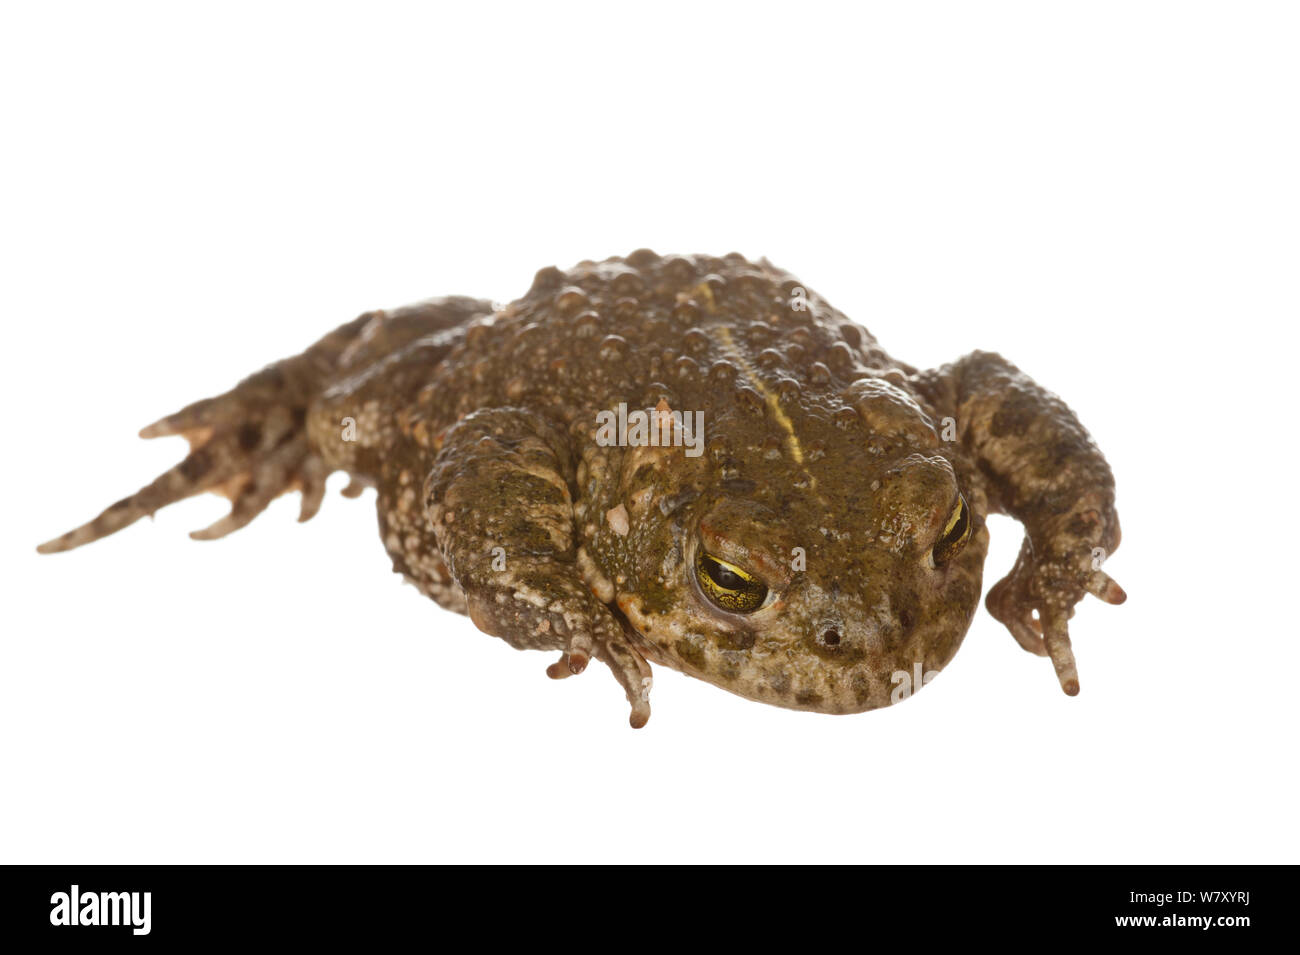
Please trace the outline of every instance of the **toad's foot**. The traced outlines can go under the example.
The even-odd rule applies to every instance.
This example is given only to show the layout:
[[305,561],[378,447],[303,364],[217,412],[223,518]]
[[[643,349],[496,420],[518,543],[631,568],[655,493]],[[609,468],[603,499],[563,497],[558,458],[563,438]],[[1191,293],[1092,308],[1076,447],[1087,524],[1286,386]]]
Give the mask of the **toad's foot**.
[[1120,532],[1115,513],[1086,505],[1057,522],[1050,532],[1035,536],[1027,535],[1012,572],[989,591],[986,604],[991,614],[1006,626],[1024,650],[1051,657],[1061,688],[1071,697],[1079,692],[1079,680],[1067,626],[1075,604],[1088,592],[1114,606],[1127,600],[1123,588],[1099,568],[1107,553],[1119,546]]
[[[649,696],[653,681],[651,667],[639,651],[624,639],[614,638],[597,643],[594,648],[596,656],[607,665],[624,690],[631,708],[629,719],[630,725],[636,729],[644,727],[650,718]],[[547,675],[553,679],[563,679],[581,672],[585,668],[588,657],[580,652],[576,653],[572,648],[562,653],[559,659],[547,668]]]
[[112,534],[174,502],[209,490],[232,499],[231,513],[191,537],[205,541],[221,537],[248,524],[280,494],[295,489],[302,491],[301,522],[313,517],[321,505],[330,468],[310,447],[305,428],[307,409],[317,387],[312,367],[301,359],[291,359],[264,369],[221,396],[199,401],[144,428],[139,434],[146,439],[177,434],[189,440],[191,452],[183,461],[134,494],[115,503],[90,522],[39,546],[40,553],[54,553],[72,549]]
[[[649,693],[652,685],[652,670],[642,654],[632,645],[613,613],[582,584],[559,569],[522,558],[516,564],[521,573],[518,578],[502,579],[499,585],[487,580],[470,586],[467,609],[471,620],[481,631],[501,637],[519,649],[544,649],[557,646],[564,647],[558,660],[546,668],[551,679],[564,679],[584,672],[593,657],[605,663],[623,688],[631,709],[629,721],[633,728],[644,728],[650,717]],[[476,580],[461,560],[462,579]],[[543,585],[545,597],[531,586]]]

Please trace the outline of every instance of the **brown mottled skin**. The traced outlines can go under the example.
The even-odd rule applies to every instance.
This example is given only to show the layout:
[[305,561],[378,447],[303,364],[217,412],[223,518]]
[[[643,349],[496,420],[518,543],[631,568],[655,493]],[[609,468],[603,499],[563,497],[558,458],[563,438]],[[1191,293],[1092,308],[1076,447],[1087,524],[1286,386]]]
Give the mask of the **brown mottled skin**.
[[[1086,591],[1117,604],[1125,594],[1098,566],[1120,543],[1112,474],[1070,409],[996,354],[979,352],[924,372],[891,359],[870,335],[782,270],[740,257],[661,257],[646,250],[570,270],[542,269],[525,297],[501,308],[470,298],[436,299],[408,308],[362,315],[299,355],[257,373],[223,396],[197,403],[143,430],[143,437],[184,434],[194,449],[183,463],[79,529],[41,546],[44,552],[66,550],[110,534],[172,502],[209,489],[233,498],[232,514],[195,537],[216,538],[249,522],[280,492],[303,490],[302,520],[319,509],[327,474],[342,468],[355,479],[345,494],[377,486],[381,535],[396,568],[433,599],[518,648],[562,651],[549,675],[580,673],[593,655],[609,665],[629,696],[634,727],[648,720],[651,660],[758,701],[827,713],[861,712],[907,695],[913,674],[941,670],[955,654],[978,606],[989,513],[1010,513],[1027,532],[1016,567],[988,594],[987,607],[1026,649],[1051,657],[1066,693],[1079,690],[1066,623]],[[624,403],[631,410],[703,412],[703,454],[691,455],[687,446],[616,446],[598,439],[598,414]],[[766,588],[763,606],[740,613],[710,598],[700,567],[706,556],[726,562]]]

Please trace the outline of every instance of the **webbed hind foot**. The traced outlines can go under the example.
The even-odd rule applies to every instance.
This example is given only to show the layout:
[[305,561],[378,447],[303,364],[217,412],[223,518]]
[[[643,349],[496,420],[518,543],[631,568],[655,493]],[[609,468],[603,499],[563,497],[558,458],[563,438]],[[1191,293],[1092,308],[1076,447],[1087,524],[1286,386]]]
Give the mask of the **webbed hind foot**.
[[185,436],[192,449],[185,459],[139,491],[113,504],[91,521],[38,547],[40,553],[55,553],[70,550],[112,534],[170,504],[206,491],[222,494],[233,501],[230,513],[205,529],[190,534],[201,541],[219,538],[250,523],[277,496],[293,489],[302,491],[301,522],[310,519],[320,508],[330,467],[309,445],[305,425],[307,409],[319,389],[317,369],[303,356],[270,366],[248,378],[224,395],[199,401],[140,430],[140,437]]

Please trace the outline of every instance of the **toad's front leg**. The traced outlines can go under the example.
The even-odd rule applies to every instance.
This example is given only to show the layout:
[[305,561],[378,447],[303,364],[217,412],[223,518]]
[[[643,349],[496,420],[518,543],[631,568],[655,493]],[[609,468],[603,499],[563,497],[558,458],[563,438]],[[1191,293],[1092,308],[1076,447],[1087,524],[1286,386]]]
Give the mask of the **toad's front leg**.
[[559,649],[564,656],[547,671],[554,678],[582,672],[593,655],[605,662],[623,686],[631,706],[631,726],[641,728],[649,718],[650,667],[639,652],[627,641],[621,623],[584,582],[578,568],[571,493],[572,461],[568,440],[561,430],[539,416],[519,408],[483,409],[458,422],[446,435],[426,487],[427,509],[441,553],[454,579],[464,591],[471,620],[484,632],[500,637],[518,649]]
[[1074,696],[1080,689],[1067,626],[1075,605],[1088,592],[1113,605],[1127,599],[1123,589],[1099,568],[1102,562],[1120,545],[1120,527],[1114,504],[1114,480],[1107,462],[1073,413],[1058,397],[1042,388],[999,355],[977,351],[955,363],[922,376],[922,384],[942,414],[954,415],[959,439],[987,481],[990,507],[1019,519],[1027,533],[1013,571],[988,592],[987,607],[1025,649],[1051,657],[1063,691]]

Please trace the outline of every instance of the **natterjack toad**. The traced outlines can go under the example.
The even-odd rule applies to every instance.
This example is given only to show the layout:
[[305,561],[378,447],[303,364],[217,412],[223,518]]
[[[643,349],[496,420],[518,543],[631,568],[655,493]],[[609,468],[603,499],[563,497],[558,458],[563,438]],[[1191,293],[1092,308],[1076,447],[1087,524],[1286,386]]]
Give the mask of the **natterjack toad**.
[[1016,567],[988,593],[987,607],[1025,649],[1050,657],[1065,693],[1079,690],[1066,622],[1085,592],[1117,605],[1126,595],[1099,567],[1120,541],[1111,469],[1068,407],[996,354],[977,352],[937,369],[922,372],[890,358],[869,334],[779,268],[740,257],[662,257],[644,249],[622,258],[539,272],[526,296],[504,307],[458,296],[364,315],[329,334],[299,356],[275,363],[216,398],[200,401],[144,429],[141,436],[183,435],[192,446],[185,461],[85,525],[40,547],[46,553],[67,550],[111,534],[175,501],[209,490],[232,498],[232,512],[195,538],[214,539],[244,526],[285,490],[301,490],[303,521],[317,513],[329,473],[343,469],[354,478],[345,495],[376,486],[381,536],[397,570],[435,601],[518,648],[560,651],[552,678],[581,673],[593,656],[607,664],[627,692],[634,727],[649,719],[650,662],[661,663],[756,701],[818,712],[851,713],[888,705],[952,660],[978,606],[989,513],[1010,513],[1027,531]]

